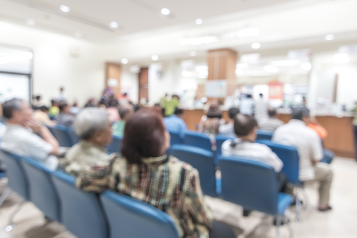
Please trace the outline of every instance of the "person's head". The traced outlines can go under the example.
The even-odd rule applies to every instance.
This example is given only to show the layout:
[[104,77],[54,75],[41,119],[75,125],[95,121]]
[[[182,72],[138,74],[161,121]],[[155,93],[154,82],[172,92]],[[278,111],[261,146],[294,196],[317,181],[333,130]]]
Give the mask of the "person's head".
[[175,94],[173,96],[172,94],[172,99],[176,99],[179,100],[179,96]]
[[253,95],[249,94],[245,97],[250,98],[252,98],[252,96]]
[[303,105],[306,105],[306,97],[304,96],[303,95],[302,100]]
[[55,100],[51,100],[51,103],[52,107],[58,107],[58,102]]
[[122,94],[124,95],[122,96],[127,97],[128,94],[126,92]]
[[72,106],[73,107],[78,107],[78,106],[77,102],[74,102]]
[[167,94],[166,92],[165,97],[168,97],[168,93]]
[[310,124],[311,120],[310,114],[310,110],[308,108],[304,107],[297,107],[295,108],[294,108],[291,115],[291,119],[294,119],[303,121],[306,125]]
[[62,93],[64,91],[64,87],[60,87],[60,92]]
[[217,104],[211,104],[207,113],[207,117],[210,118],[220,118],[218,119],[222,118],[222,112],[219,108]]
[[29,122],[32,120],[32,113],[33,111],[28,103],[20,99],[18,99],[14,98],[3,103],[3,116],[11,123],[18,124],[24,126]]
[[263,94],[261,92],[259,95],[260,98],[263,98]]
[[232,120],[234,120],[235,116],[240,113],[240,112],[239,108],[235,107],[231,107],[228,111],[229,118]]
[[59,109],[60,113],[70,114],[68,113],[70,113],[70,109],[69,105],[65,102],[61,102],[59,105]]
[[268,114],[270,118],[275,118],[277,113],[277,110],[275,108],[271,107],[269,107],[268,110]]
[[40,106],[39,109],[41,111],[47,113],[49,109],[47,108],[49,107],[47,107],[43,105],[44,106]]
[[169,133],[165,131],[165,129],[162,116],[159,113],[152,109],[141,109],[133,114],[127,121],[125,126],[123,142],[122,143],[121,153],[127,160],[131,164],[141,164],[143,159],[153,157],[158,157],[164,155],[166,151],[170,146],[170,137]]
[[183,109],[179,108],[176,107],[174,113],[176,115],[180,117],[182,116],[184,112]]
[[41,96],[39,95],[38,95],[35,97],[36,101],[40,101],[41,100]]
[[75,132],[80,138],[82,140],[88,141],[101,147],[104,148],[109,145],[112,140],[112,129],[111,124],[109,120],[109,115],[105,109],[96,108],[90,107],[92,108],[86,108],[81,111],[77,116],[74,122],[74,128]]
[[244,114],[238,114],[234,119],[234,131],[237,136],[242,139],[252,141],[252,142],[255,141],[256,137],[256,133],[257,127],[258,126],[257,122],[254,118],[254,117]]
[[127,120],[133,113],[133,109],[131,105],[120,105],[118,109],[118,110],[121,120],[126,121],[127,121]]

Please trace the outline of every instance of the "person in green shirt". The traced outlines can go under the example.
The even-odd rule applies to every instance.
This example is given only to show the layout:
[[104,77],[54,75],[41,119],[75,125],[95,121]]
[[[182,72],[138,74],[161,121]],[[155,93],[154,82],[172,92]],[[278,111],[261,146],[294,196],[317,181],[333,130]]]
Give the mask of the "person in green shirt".
[[173,114],[174,114],[175,110],[175,108],[179,107],[180,105],[179,97],[176,95],[172,95],[172,96],[171,100],[167,101],[165,105],[165,116],[169,116]]
[[112,127],[113,129],[113,135],[121,137],[123,137],[124,133],[125,124],[127,120],[133,113],[133,109],[131,105],[123,105],[118,107],[120,108],[118,109],[121,120],[114,123]]
[[49,110],[49,116],[55,117],[56,116],[59,114],[59,109],[58,102],[54,100],[51,100],[51,104],[52,104]]

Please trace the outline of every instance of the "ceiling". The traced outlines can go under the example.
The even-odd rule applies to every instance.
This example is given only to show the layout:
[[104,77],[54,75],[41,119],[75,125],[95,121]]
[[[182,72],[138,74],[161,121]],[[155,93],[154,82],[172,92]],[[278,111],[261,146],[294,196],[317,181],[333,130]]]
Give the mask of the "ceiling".
[[[112,41],[124,35],[133,34],[176,26],[180,27],[180,29],[201,27],[215,19],[233,14],[248,12],[250,11],[292,2],[297,2],[297,0],[184,0],[84,0],[0,0],[0,20],[35,28],[80,38],[95,42],[107,42]],[[159,11],[163,8],[170,8],[171,14],[167,16],[162,15]],[[60,10],[61,4],[70,7],[70,12],[65,13]],[[113,20],[119,24],[117,29],[110,29],[109,25]],[[194,21],[199,18],[203,19],[203,24],[198,26]]]

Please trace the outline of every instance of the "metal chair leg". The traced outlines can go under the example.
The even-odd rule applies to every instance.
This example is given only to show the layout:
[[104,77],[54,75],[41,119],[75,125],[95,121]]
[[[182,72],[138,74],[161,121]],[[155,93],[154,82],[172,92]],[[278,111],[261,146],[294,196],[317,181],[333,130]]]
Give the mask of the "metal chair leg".
[[278,216],[276,218],[277,225],[276,223],[276,238],[280,238],[280,232],[281,218],[282,217]]
[[297,189],[296,192],[296,216],[295,221],[297,222],[301,222],[301,201],[299,197],[299,193]]
[[290,223],[287,215],[285,213],[284,220],[285,218],[285,223],[287,226],[289,233],[289,238],[293,238],[293,234],[294,236],[293,231],[293,230]]
[[13,220],[15,216],[20,210],[26,202],[27,201],[24,201],[20,203],[11,215],[9,219],[9,224],[10,225],[6,226],[5,231],[8,232],[9,232],[15,228],[16,226],[13,222]]
[[301,189],[304,199],[306,202],[305,210],[307,211],[311,211],[311,207],[309,198],[304,188],[301,188]]

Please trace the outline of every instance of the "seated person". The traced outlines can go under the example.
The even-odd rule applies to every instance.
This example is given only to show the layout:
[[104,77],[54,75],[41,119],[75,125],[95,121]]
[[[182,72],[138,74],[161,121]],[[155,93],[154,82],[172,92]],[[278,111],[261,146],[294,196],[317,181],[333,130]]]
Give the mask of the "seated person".
[[222,156],[238,156],[267,164],[274,168],[277,173],[281,171],[283,164],[279,158],[268,146],[261,144],[255,142],[257,134],[257,121],[251,116],[244,114],[238,114],[234,120],[234,131],[238,138],[233,140],[228,140],[223,143],[222,148]]
[[69,105],[65,102],[61,102],[59,106],[59,111],[60,111],[56,119],[57,124],[60,125],[68,127],[71,127],[73,124],[75,117],[75,116],[71,114]]
[[291,120],[286,124],[277,129],[274,134],[272,140],[277,143],[293,146],[297,148],[300,160],[300,172],[299,177],[301,181],[315,181],[319,182],[319,202],[318,211],[327,211],[333,208],[329,207],[330,190],[333,177],[333,173],[329,165],[324,163],[319,163],[323,157],[322,147],[320,139],[317,133],[307,126],[310,122],[310,111],[304,107],[297,107],[292,110]]
[[223,118],[222,120],[222,112],[219,108],[217,104],[211,104],[206,115],[202,117],[198,127],[198,131],[203,132],[210,135],[214,135],[218,134],[218,128],[225,122]]
[[124,130],[126,122],[128,119],[133,113],[133,107],[129,104],[124,104],[126,105],[121,105],[118,110],[121,120],[113,124],[113,135],[121,137],[123,137],[124,133]]
[[98,164],[105,166],[108,166],[109,162],[115,157],[115,154],[109,155],[107,154],[105,149],[110,143],[112,139],[112,130],[108,115],[105,109],[95,108],[86,108],[79,113],[74,122],[74,128],[75,132],[79,137],[81,141],[68,150],[65,157],[64,166],[65,171],[75,176],[77,176],[81,170],[90,169],[93,165]]
[[173,114],[174,114],[175,108],[180,106],[180,101],[178,96],[176,95],[172,95],[172,96],[171,100],[167,100],[165,104],[165,116],[169,116]]
[[54,126],[56,123],[53,121],[51,121],[48,115],[48,111],[49,109],[45,106],[40,106],[39,109],[38,109],[34,112],[32,117],[36,122],[41,123],[48,126]]
[[2,116],[2,106],[0,102],[0,142],[1,140],[1,139],[4,134],[6,130],[6,126],[1,122]]
[[76,181],[77,187],[85,191],[100,192],[107,189],[111,189],[117,192],[130,196],[147,203],[163,211],[172,217],[175,223],[180,236],[188,238],[199,237],[208,237],[213,218],[212,212],[205,203],[201,189],[199,180],[198,171],[190,165],[179,160],[171,156],[167,156],[166,152],[170,145],[170,137],[163,124],[162,116],[153,109],[141,109],[133,114],[126,123],[121,152],[121,157],[118,157],[111,162],[110,166],[94,166],[92,170],[82,171]]
[[183,119],[181,117],[183,114],[183,110],[179,108],[175,108],[175,110],[174,114],[168,117],[164,118],[164,124],[167,130],[171,131],[172,132],[178,133],[182,139],[183,139],[185,135],[185,131],[187,130],[187,126]]
[[20,99],[12,99],[3,103],[3,114],[7,121],[6,125],[7,129],[2,139],[0,147],[2,150],[22,156],[26,156],[41,161],[51,170],[56,170],[58,165],[58,159],[53,155],[59,155],[59,144],[57,141],[46,127],[32,120],[32,110],[29,104]]
[[58,102],[54,100],[51,100],[51,107],[49,109],[49,115],[52,117],[56,117],[59,113]]
[[228,123],[219,127],[219,134],[222,135],[234,137],[236,136],[234,130],[234,119],[239,112],[240,112],[238,108],[234,107],[233,107],[228,110],[228,114],[230,119]]
[[258,126],[260,130],[268,131],[273,132],[279,127],[283,125],[284,123],[283,121],[279,120],[276,116],[277,113],[275,108],[270,107],[268,110],[268,115],[269,117],[260,121]]

